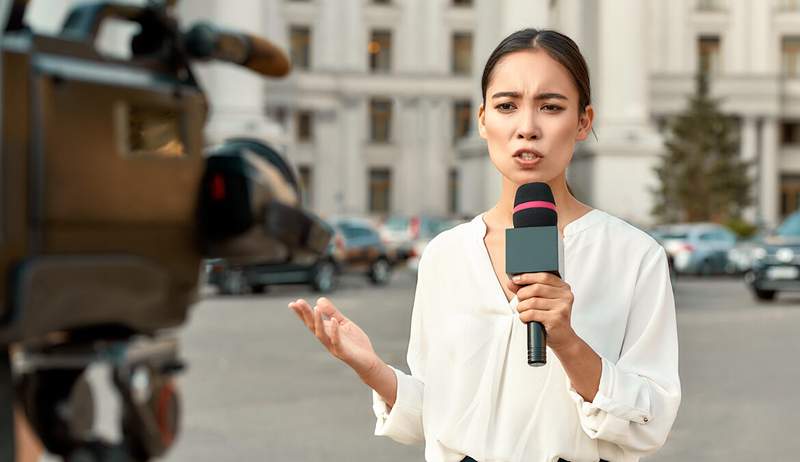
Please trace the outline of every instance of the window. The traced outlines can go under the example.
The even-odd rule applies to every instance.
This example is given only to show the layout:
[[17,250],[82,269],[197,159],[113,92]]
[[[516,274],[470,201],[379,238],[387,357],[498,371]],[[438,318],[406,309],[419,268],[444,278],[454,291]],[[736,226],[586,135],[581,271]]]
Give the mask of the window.
[[472,116],[471,102],[468,100],[454,102],[454,118],[453,141],[455,142],[469,134]]
[[698,39],[698,70],[707,74],[717,74],[721,71],[720,54],[720,38],[717,36],[703,36]]
[[313,113],[310,111],[296,111],[296,126],[297,140],[303,142],[308,142],[312,140],[313,136]]
[[454,215],[458,213],[458,199],[459,179],[458,170],[455,168],[450,168],[448,175],[448,184],[449,208],[449,212]]
[[391,69],[391,32],[387,30],[374,30],[371,34],[371,38],[368,47],[370,70],[374,72],[389,72]]
[[800,146],[800,120],[793,121],[786,121],[781,124],[781,139],[783,145],[791,145]]
[[293,67],[297,69],[302,69],[306,70],[310,68],[310,51],[311,35],[310,28],[306,26],[290,26],[290,56]]
[[455,32],[452,37],[452,73],[459,75],[469,75],[472,71],[472,34],[467,32]]
[[377,143],[388,143],[390,139],[392,103],[387,99],[372,99],[370,102],[370,141]]
[[311,166],[304,165],[299,167],[298,171],[299,173],[299,179],[300,187],[302,192],[303,206],[309,208],[310,208],[313,200],[312,191],[312,170]]
[[[796,211],[800,208],[800,177],[796,176],[789,176],[785,175],[781,177],[781,216],[784,217]],[[800,234],[795,230],[799,227],[795,224],[790,226],[788,222],[780,226],[778,230],[778,235],[793,235]],[[790,227],[792,230],[790,233]]]
[[790,37],[784,37],[782,41],[782,70],[784,75],[788,77],[800,77],[800,36],[794,36]]
[[701,11],[718,11],[724,9],[724,0],[697,0],[697,9]]
[[369,209],[371,213],[388,213],[390,209],[391,179],[391,171],[387,168],[374,168],[369,170]]

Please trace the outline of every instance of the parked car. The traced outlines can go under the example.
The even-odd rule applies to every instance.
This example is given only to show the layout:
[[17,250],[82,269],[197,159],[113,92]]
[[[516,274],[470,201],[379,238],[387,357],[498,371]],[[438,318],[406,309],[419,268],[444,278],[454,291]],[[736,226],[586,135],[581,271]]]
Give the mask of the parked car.
[[763,238],[753,252],[752,268],[745,275],[745,281],[751,289],[756,298],[760,300],[773,300],[780,291],[800,291],[800,210],[787,217],[773,233]]
[[340,268],[353,272],[365,273],[372,283],[378,285],[383,285],[389,282],[394,265],[398,260],[396,252],[386,247],[383,242],[377,228],[369,221],[365,219],[349,218],[341,218],[334,221],[334,226],[341,235],[337,238],[336,245],[340,250],[342,254],[339,258]]
[[728,252],[737,243],[735,234],[723,226],[713,223],[684,223],[680,224],[663,225],[653,229],[652,233],[662,244],[668,254],[672,257],[675,270],[677,274],[688,274],[705,275],[725,273],[728,266]]
[[444,231],[464,222],[463,220],[455,219],[440,219],[431,221],[430,225],[424,228],[419,234],[417,238],[411,244],[411,248],[407,258],[407,267],[414,271],[418,270],[419,260],[425,248],[434,237]]
[[284,263],[265,263],[231,264],[224,260],[208,260],[206,266],[207,280],[209,284],[216,286],[222,294],[241,294],[249,292],[263,292],[269,285],[290,284],[310,284],[314,290],[327,294],[336,288],[340,274],[354,272],[364,273],[374,285],[382,285],[389,282],[394,262],[393,255],[385,249],[375,228],[369,221],[355,218],[341,218],[330,221],[328,225],[333,228],[333,237],[326,251],[319,259],[311,261],[300,261],[294,260]]
[[405,260],[413,256],[413,249],[416,241],[428,238],[440,228],[442,222],[448,220],[444,218],[422,215],[406,216],[394,215],[389,217],[381,224],[379,228],[382,241],[387,248],[395,252],[399,260]]
[[744,274],[751,270],[754,261],[756,256],[760,251],[764,238],[770,234],[766,232],[762,232],[753,237],[738,241],[736,245],[728,251],[728,261],[727,272],[731,274]]
[[[669,275],[671,280],[673,280],[678,276],[675,270],[674,261],[674,256],[669,252],[665,250],[667,259]],[[662,235],[658,230],[651,229],[647,232],[664,248],[664,243]]]

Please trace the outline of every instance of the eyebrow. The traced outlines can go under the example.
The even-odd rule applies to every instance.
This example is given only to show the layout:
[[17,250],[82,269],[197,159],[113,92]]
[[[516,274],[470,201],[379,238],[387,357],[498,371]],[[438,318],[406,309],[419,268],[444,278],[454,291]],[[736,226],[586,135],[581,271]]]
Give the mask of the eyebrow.
[[[558,99],[563,100],[568,100],[567,96],[557,93],[551,92],[549,93],[541,93],[534,96],[534,100]],[[508,91],[503,92],[499,92],[492,95],[492,99],[504,97],[520,98],[521,94],[518,92]]]

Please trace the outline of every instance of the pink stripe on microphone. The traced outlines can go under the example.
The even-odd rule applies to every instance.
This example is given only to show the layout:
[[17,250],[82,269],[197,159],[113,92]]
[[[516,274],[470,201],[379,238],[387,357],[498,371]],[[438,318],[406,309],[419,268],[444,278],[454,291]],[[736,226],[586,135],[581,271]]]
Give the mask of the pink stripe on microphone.
[[557,212],[555,205],[553,203],[545,201],[528,201],[530,202],[525,202],[518,205],[513,209],[513,213],[523,210],[533,208],[547,208]]

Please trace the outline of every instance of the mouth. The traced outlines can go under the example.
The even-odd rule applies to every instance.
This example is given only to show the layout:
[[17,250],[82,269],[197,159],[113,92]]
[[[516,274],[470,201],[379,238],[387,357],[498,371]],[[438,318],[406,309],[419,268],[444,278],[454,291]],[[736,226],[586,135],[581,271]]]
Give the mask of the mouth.
[[513,156],[517,163],[524,167],[531,167],[536,165],[542,160],[544,156],[536,150],[524,148],[516,151]]

